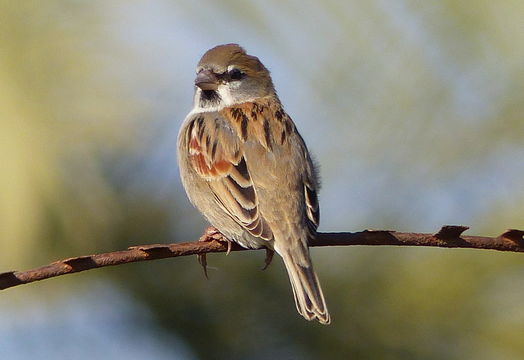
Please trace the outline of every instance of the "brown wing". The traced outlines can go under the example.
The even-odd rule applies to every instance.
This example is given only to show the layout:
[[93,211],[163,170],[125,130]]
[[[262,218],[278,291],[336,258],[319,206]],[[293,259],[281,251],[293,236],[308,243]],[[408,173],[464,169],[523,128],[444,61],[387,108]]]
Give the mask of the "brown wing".
[[[317,195],[319,184],[317,172],[304,141],[295,128],[294,124],[277,99],[269,97],[260,99],[255,102],[244,103],[224,109],[220,112],[228,122],[242,142],[249,141],[258,143],[269,153],[274,151],[278,147],[284,148],[294,143],[298,146],[297,150],[303,158],[305,169],[302,179],[304,191],[305,211],[306,221],[310,237],[314,237],[319,224],[319,205]],[[292,138],[297,141],[292,142]]]
[[194,119],[190,120],[185,133],[185,145],[189,154],[190,163],[197,174],[207,181],[217,202],[228,215],[253,235],[268,240],[274,238],[271,230],[258,209],[257,187],[254,183],[244,154],[247,149],[246,142],[250,143],[251,150],[254,144],[260,145],[261,152],[271,153],[277,148],[289,147],[291,138],[298,140],[293,142],[306,165],[306,170],[301,178],[303,183],[305,207],[305,215],[308,231],[311,237],[315,236],[319,221],[319,209],[316,190],[318,186],[317,176],[303,140],[295,130],[293,122],[274,98],[267,98],[254,102],[246,103],[226,108],[218,113],[214,112],[195,114]]
[[243,141],[238,137],[236,130],[218,113],[203,113],[197,115],[189,122],[185,136],[185,144],[189,157],[190,164],[196,173],[206,180],[213,194],[218,205],[235,221],[254,236],[270,241],[274,237],[270,228],[261,216],[258,208],[259,204],[256,191],[247,167],[243,152]]

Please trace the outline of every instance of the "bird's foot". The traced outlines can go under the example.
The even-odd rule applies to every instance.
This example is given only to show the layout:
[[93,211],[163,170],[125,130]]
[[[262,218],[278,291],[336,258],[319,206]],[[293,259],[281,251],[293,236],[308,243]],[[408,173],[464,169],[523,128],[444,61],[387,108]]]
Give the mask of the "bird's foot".
[[[205,231],[203,235],[200,237],[198,241],[207,242],[212,241],[227,242],[227,250],[226,255],[230,254],[232,247],[232,241],[226,238],[219,230],[212,226],[209,226]],[[198,261],[203,268],[204,274],[207,279],[209,278],[207,271],[207,254],[198,254],[197,257]]]

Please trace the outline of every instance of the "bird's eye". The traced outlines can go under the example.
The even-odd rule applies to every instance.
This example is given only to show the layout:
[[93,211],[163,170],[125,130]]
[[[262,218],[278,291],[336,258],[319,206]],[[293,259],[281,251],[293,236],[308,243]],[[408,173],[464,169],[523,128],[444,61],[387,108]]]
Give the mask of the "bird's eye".
[[231,80],[240,80],[243,76],[244,75],[240,70],[236,68],[232,68],[232,69],[228,71],[228,75]]

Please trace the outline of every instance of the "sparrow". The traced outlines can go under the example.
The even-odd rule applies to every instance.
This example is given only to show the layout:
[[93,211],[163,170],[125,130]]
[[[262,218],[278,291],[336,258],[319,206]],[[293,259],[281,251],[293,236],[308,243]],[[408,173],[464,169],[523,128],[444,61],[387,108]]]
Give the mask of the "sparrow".
[[197,65],[193,107],[182,124],[178,138],[178,161],[182,183],[191,202],[221,234],[245,248],[265,248],[282,256],[291,283],[297,310],[307,320],[315,319],[324,324],[330,324],[330,317],[318,278],[313,268],[307,242],[315,237],[319,221],[319,205],[317,195],[319,180],[316,169],[304,141],[294,123],[285,111],[277,95],[269,72],[257,57],[249,55],[237,43],[215,46],[204,54]]

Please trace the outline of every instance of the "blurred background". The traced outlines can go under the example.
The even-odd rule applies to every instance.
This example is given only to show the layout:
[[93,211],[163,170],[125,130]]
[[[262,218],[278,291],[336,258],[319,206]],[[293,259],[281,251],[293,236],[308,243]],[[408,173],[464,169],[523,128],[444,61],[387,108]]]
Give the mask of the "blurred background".
[[[369,228],[432,233],[444,224],[470,225],[469,234],[497,235],[508,228],[524,228],[524,2],[517,0],[498,1],[478,0],[426,2],[401,0],[345,1],[173,1],[2,1],[0,8],[0,271],[28,269],[65,257],[122,249],[132,245],[196,240],[207,224],[188,202],[179,181],[175,150],[178,128],[191,107],[195,64],[208,47],[237,41],[271,70],[278,93],[319,163],[323,180],[321,231],[357,231]],[[262,273],[264,252],[209,255],[210,280],[206,281],[195,258],[179,258],[100,269],[14,288],[0,293],[0,353],[2,359],[94,359],[321,359],[522,359],[524,355],[524,255],[475,250],[380,247],[313,248],[312,252],[334,322],[328,327],[304,321],[295,311],[291,290],[280,259]]]

